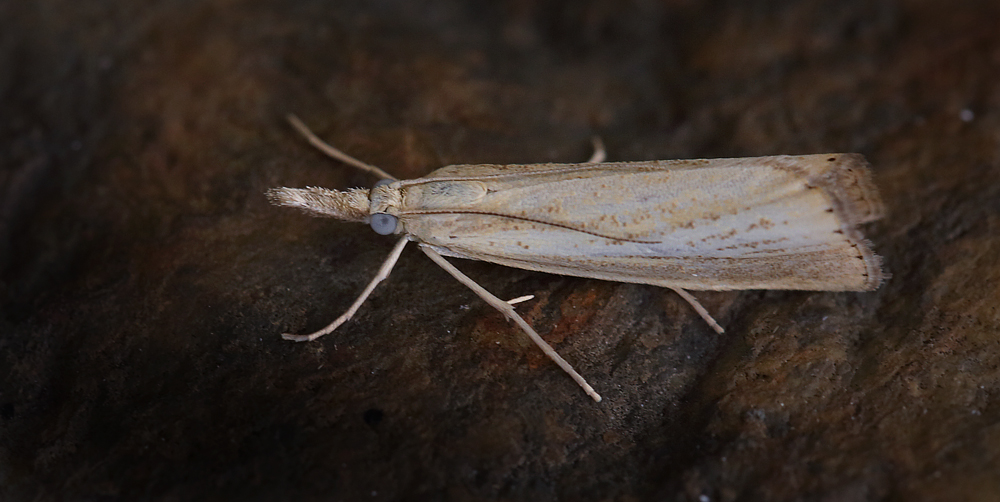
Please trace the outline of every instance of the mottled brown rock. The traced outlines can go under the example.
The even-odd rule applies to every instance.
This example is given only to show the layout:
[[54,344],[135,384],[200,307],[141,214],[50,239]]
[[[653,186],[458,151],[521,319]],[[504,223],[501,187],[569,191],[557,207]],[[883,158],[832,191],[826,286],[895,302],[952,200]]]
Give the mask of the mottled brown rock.
[[[611,2],[305,1],[132,2],[41,0],[0,4],[0,442],[0,499],[9,500],[746,500],[994,500],[1000,491],[1000,86],[1000,9],[995,2]],[[871,161],[887,215],[864,229],[893,278],[871,293],[737,292],[697,294],[728,330],[718,336],[673,292],[654,287],[554,276],[472,262],[457,265],[500,297],[537,296],[517,309],[606,399],[595,405],[516,328],[419,253],[410,250],[353,321],[311,345],[283,341],[278,333],[314,331],[340,314],[369,280],[394,242],[361,225],[315,219],[268,205],[264,192],[273,186],[369,187],[377,180],[322,157],[285,123],[291,111],[340,149],[407,179],[453,163],[582,162],[590,153],[590,135],[601,135],[613,161],[857,151]]]

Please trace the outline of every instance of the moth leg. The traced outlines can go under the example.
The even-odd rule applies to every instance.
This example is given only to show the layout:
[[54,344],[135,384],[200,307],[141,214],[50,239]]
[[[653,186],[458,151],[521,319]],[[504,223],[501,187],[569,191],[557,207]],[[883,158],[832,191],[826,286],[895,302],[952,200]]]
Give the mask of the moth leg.
[[309,141],[309,143],[330,157],[362,170],[378,176],[382,179],[398,180],[398,179],[377,167],[363,162],[345,153],[323,141],[318,137],[299,119],[294,114],[290,114],[285,117],[293,127]]
[[601,163],[605,161],[607,156],[605,147],[600,137],[595,135],[591,138],[594,151],[591,157],[586,163]]
[[510,305],[514,305],[520,303],[531,300],[536,296],[534,295],[524,295],[507,301],[506,303]]
[[308,335],[282,334],[282,338],[298,342],[314,340],[333,331],[353,316],[378,284],[388,277],[392,269],[398,260],[409,238],[404,237],[398,241],[390,254],[384,262],[375,277],[347,311],[329,325],[322,329]]
[[579,384],[587,394],[597,402],[601,401],[601,397],[571,365],[567,362],[546,342],[537,334],[533,328],[516,313],[511,305],[487,291],[444,259],[440,254],[428,247],[420,244],[420,249],[430,258],[441,267],[462,283],[471,289],[479,296],[509,319],[513,321],[540,347],[543,352]]
[[692,307],[707,323],[715,331],[720,334],[724,333],[724,330],[715,320],[693,295],[682,289],[671,287],[670,288],[688,302]]

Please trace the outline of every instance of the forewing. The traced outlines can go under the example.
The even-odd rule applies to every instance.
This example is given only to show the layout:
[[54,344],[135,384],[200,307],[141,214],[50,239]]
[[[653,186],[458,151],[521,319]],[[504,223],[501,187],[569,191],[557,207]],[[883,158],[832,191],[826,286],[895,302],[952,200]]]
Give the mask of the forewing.
[[499,166],[449,166],[421,179],[409,181],[400,218],[409,234],[445,255],[488,261],[504,265],[558,274],[704,290],[749,289],[873,290],[882,280],[880,263],[854,226],[878,217],[881,207],[862,157],[842,154],[792,157],[568,165]]

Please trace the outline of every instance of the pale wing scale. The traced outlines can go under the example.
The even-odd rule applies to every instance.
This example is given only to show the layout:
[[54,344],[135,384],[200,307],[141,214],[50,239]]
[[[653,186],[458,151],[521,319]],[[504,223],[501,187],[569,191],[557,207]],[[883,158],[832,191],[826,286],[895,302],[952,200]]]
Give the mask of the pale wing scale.
[[[810,156],[627,163],[596,165],[469,166],[465,169],[443,168],[422,179],[407,181],[399,216],[407,233],[443,254],[552,273],[698,290],[764,289],[865,290],[875,289],[882,279],[879,261],[853,227],[857,223],[870,220],[880,206],[860,155],[814,155]],[[485,186],[486,194],[468,203],[449,205],[429,195],[433,192],[473,192],[463,185]]]

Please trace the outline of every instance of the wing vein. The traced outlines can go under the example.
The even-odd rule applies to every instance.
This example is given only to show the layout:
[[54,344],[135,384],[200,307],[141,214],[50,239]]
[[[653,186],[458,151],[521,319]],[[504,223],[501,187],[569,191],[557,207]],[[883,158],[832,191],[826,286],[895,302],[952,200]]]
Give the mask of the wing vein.
[[625,238],[608,235],[574,227],[566,224],[506,214],[483,211],[472,211],[466,210],[460,211],[450,210],[428,211],[411,211],[400,212],[400,216],[419,215],[436,215],[469,214],[491,216],[547,225],[591,235],[602,238],[618,241],[645,244],[658,244],[663,241],[653,241]]

